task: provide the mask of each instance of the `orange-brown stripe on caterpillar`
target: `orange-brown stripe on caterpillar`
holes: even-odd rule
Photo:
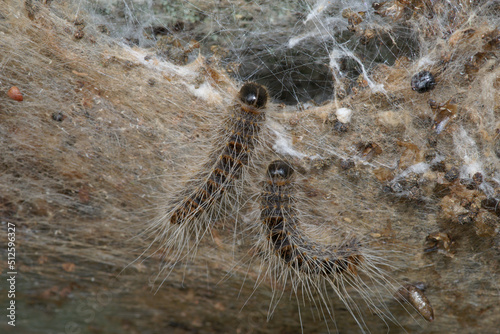
[[[294,170],[292,166],[283,160],[276,160],[269,165],[267,171],[267,178],[261,194],[261,221],[267,228],[265,233],[273,252],[280,257],[284,263],[302,273],[326,275],[338,274],[347,271],[352,274],[356,274],[356,267],[364,260],[359,251],[360,243],[355,239],[351,239],[338,246],[321,246],[315,242],[305,237],[298,224],[294,198]]]
[[[187,223],[197,218],[204,212],[208,211],[215,203],[219,201],[224,193],[234,186],[234,181],[241,177],[242,169],[248,164],[259,134],[265,120],[265,109],[268,99],[268,94],[266,88],[256,83],[249,82],[244,84],[239,92],[237,104],[231,108],[230,115],[224,120],[225,128],[221,130],[224,134],[225,144],[222,148],[215,147],[210,161],[201,173],[201,178],[206,181],[194,189],[185,191],[186,195],[171,213],[170,224],[182,224]],[[206,170],[210,171],[206,177]]]

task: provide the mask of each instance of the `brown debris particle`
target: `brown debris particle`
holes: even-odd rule
[[[23,96],[21,92],[18,87],[14,86],[12,86],[8,91],[7,93],[8,97],[12,99],[20,102],[23,101]]]
[[[81,29],[80,29],[76,31],[74,35],[74,38],[77,39],[81,39],[83,38],[85,34],[83,30]]]
[[[431,108],[435,114],[434,119],[434,123],[432,129],[436,131],[437,134],[441,133],[444,129],[448,123],[456,117],[458,108],[456,104],[450,99],[444,103],[440,104],[433,100],[429,100],[429,104]]]
[[[373,142],[370,142],[366,143],[358,143],[356,147],[359,153],[362,157],[364,160],[369,161],[375,157],[377,155],[381,154],[382,152],[382,148],[377,144]]]
[[[435,252],[436,251],[443,252],[449,257],[455,256],[451,252],[451,247],[453,244],[453,242],[448,234],[443,232],[436,232],[429,234],[426,238],[427,247],[424,250],[425,253]]]
[[[62,263],[62,268],[67,272],[72,272],[74,271],[76,266],[75,265],[74,263],[64,263],[63,265]]]
[[[430,302],[422,290],[411,284],[407,284],[398,290],[396,298],[405,300],[411,304],[420,314],[423,318],[429,322],[432,322],[434,319],[434,311]]]

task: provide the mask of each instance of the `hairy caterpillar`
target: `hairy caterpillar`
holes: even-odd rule
[[[356,239],[352,239],[337,247],[328,247],[322,249],[312,241],[306,239],[301,233],[297,225],[297,215],[294,208],[293,185],[293,178],[294,170],[286,161],[278,160],[271,163],[268,167],[267,174],[268,178],[262,192],[262,205],[261,218],[262,222],[267,228],[267,237],[273,250],[281,259],[284,263],[301,272],[308,274],[330,275],[347,271],[354,274],[358,265],[363,261],[363,257],[359,252],[359,243]]]
[[[371,331],[364,326],[362,309],[347,291],[352,288],[360,295],[367,307],[382,317],[390,319],[394,323],[398,323],[383,301],[384,295],[391,296],[396,289],[382,268],[387,263],[377,255],[377,251],[364,246],[360,240],[354,237],[346,237],[339,245],[324,245],[306,236],[301,226],[298,211],[296,207],[298,203],[295,192],[295,172],[291,164],[282,160],[276,160],[269,164],[261,193],[260,214],[260,232],[261,237],[258,247],[263,253],[268,275],[275,281],[273,303],[277,304],[281,296],[277,287],[279,283],[284,287],[289,281],[296,295],[300,289],[314,302],[318,296],[323,306],[319,305],[324,318],[330,317],[334,321],[330,306],[329,290],[333,289],[334,293],[344,304],[362,331]],[[382,291],[372,287],[372,283],[382,287]],[[365,281],[360,274],[365,275]]]
[[[154,238],[153,244],[157,243],[173,252],[175,260],[180,258],[184,250],[194,250],[210,226],[223,211],[222,207],[235,192],[237,186],[236,181],[241,179],[244,167],[248,166],[258,141],[259,134],[264,124],[266,117],[266,107],[268,99],[268,93],[265,87],[256,83],[248,82],[243,85],[238,94],[236,103],[230,108],[221,125],[217,138],[212,145],[212,152],[208,158],[208,162],[196,173],[190,177],[190,181],[184,184],[184,188],[169,205],[165,215],[159,218],[150,230]]]
[[[232,187],[234,180],[240,178],[243,166],[248,165],[250,156],[254,148],[256,140],[265,119],[264,109],[267,103],[268,93],[264,87],[255,83],[246,83],[241,89],[238,96],[239,104],[234,107],[226,122],[226,126],[224,130],[228,133],[225,145],[216,155],[215,162],[208,162],[207,167],[211,166],[211,171],[205,182],[184,199],[174,210],[170,218],[170,224],[188,224],[210,208],[221,196],[227,189]]]

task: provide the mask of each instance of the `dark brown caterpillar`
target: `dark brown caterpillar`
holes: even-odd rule
[[[363,303],[372,312],[384,319],[399,324],[384,302],[385,296],[392,296],[396,288],[391,279],[385,272],[386,260],[380,256],[383,252],[354,237],[346,237],[339,243],[327,245],[321,244],[306,235],[306,226],[301,223],[300,205],[298,199],[301,195],[296,193],[294,167],[284,160],[277,160],[269,164],[261,192],[260,213],[260,237],[257,248],[263,251],[265,273],[275,282],[270,314],[283,295],[286,284],[290,285],[299,301],[299,294],[305,295],[317,306],[325,310],[321,315],[334,321],[331,299],[332,294],[341,300],[360,328],[362,332],[369,332],[362,319],[365,312],[362,308]],[[364,302],[359,304],[359,299],[355,299],[354,294]],[[400,300],[400,305],[407,302]],[[321,306],[316,302],[321,300]]]
[[[357,266],[363,261],[363,256],[359,252],[360,243],[355,239],[351,239],[338,246],[321,247],[313,241],[306,238],[300,230],[297,221],[297,214],[294,206],[293,185],[294,171],[292,166],[285,161],[277,160],[268,165],[267,178],[262,194],[261,209],[261,221],[266,227],[267,238],[276,255],[280,257],[283,262],[303,273],[327,275],[338,274],[346,271],[355,274]]]
[[[266,117],[266,107],[269,96],[265,87],[256,83],[249,82],[244,84],[235,99],[235,104],[230,107],[226,116],[224,116],[217,132],[214,137],[206,163],[200,167],[198,171],[192,174],[179,192],[174,193],[174,197],[167,203],[163,214],[155,220],[146,233],[152,236],[153,241],[143,254],[147,253],[155,245],[159,246],[153,253],[160,252],[164,260],[162,267],[158,276],[171,271],[179,260],[195,255],[200,242],[213,224],[220,217],[224,218],[228,209],[232,211],[239,203],[239,190],[244,180],[243,174],[245,169],[251,162],[252,155],[258,146],[259,135],[264,125]]]
[[[265,109],[268,99],[268,94],[266,88],[256,83],[249,82],[243,85],[238,95],[238,104],[233,107],[226,121],[225,134],[225,146],[215,154],[214,162],[210,162],[206,167],[211,169],[211,171],[203,184],[198,187],[182,200],[181,204],[175,209],[170,218],[170,224],[181,224],[198,217],[220,199],[223,193],[229,188],[233,187],[234,180],[239,179],[244,166],[248,165],[251,154],[255,147],[256,141],[265,119]]]

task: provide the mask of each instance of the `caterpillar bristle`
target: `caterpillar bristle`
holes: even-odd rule
[[[354,289],[356,294],[362,298],[369,309],[381,316],[397,323],[382,300],[382,295],[390,295],[396,289],[381,267],[383,261],[357,237],[350,235],[337,244],[321,244],[306,234],[300,220],[299,206],[301,202],[296,191],[296,174],[293,165],[285,160],[275,160],[268,165],[265,179],[262,185],[260,200],[260,218],[261,224],[257,224],[261,237],[257,247],[262,250],[262,260],[265,266],[264,272],[274,281],[274,295],[270,304],[277,304],[284,290],[280,292],[289,283],[295,294],[304,293],[314,305],[319,299],[323,305],[316,305],[324,310],[323,317],[334,320],[330,302],[335,296],[342,301],[363,332],[367,330],[363,324],[363,313],[349,290]],[[270,312],[275,309],[276,305],[271,305]],[[329,294],[333,289],[334,295]],[[372,287],[373,283],[379,287]]]
[[[378,254],[360,239],[348,233],[340,243],[322,244],[303,232],[301,202],[296,193],[298,189],[295,179],[304,171],[286,160],[274,160],[266,166],[264,183],[260,191],[260,227],[257,234],[261,237],[256,245],[258,257],[264,261],[266,277],[271,277],[274,294],[272,298],[269,318],[283,294],[285,285],[290,285],[297,297],[300,291],[315,305],[321,309],[322,317],[334,320],[331,300],[336,297],[341,301],[363,331],[363,313],[358,301],[353,299],[352,290],[360,296],[369,309],[396,322],[382,301],[382,294],[392,296],[395,289],[380,265],[385,261]],[[235,98],[236,103],[230,107],[212,143],[212,148],[204,165],[189,177],[183,190],[178,192],[161,218],[157,220],[152,231],[156,243],[160,244],[161,249],[167,249],[163,256],[163,266],[158,276],[166,276],[186,257],[194,257],[201,241],[217,222],[224,223],[230,219],[244,217],[238,208],[245,203],[244,197],[260,166],[266,162],[267,154],[261,156],[265,134],[270,133],[266,119],[266,106],[269,98],[266,88],[255,83],[245,83]],[[384,287],[373,296],[372,283],[381,285],[388,283],[389,287]],[[314,204],[309,202],[308,208],[314,208]]]
[[[262,192],[261,213],[261,219],[267,228],[265,232],[271,244],[269,245],[281,258],[286,263],[292,262],[297,269],[304,272],[326,274],[330,272],[342,272],[355,265],[359,261],[352,261],[351,258],[362,258],[358,253],[359,243],[353,239],[337,247],[332,246],[329,250],[317,251],[318,246],[312,241],[306,241],[306,237],[301,232],[296,219],[293,195],[293,180],[294,172],[293,168],[287,161],[277,160],[270,163],[267,170],[267,178]],[[324,258],[333,259],[322,264]]]
[[[259,145],[259,137],[266,119],[266,112],[265,108],[269,97],[266,88],[259,84],[250,82],[243,85],[235,99],[235,103],[230,107],[219,125],[211,145],[211,151],[207,156],[207,162],[202,165],[197,172],[193,173],[185,183],[181,190],[177,192],[169,202],[163,215],[155,221],[150,231],[153,237],[153,243],[169,249],[174,262],[185,256],[194,256],[197,247],[204,236],[216,220],[227,217],[230,213],[227,208],[232,209],[237,205],[242,176],[245,170],[250,164],[255,150]],[[164,268],[168,266],[170,260],[166,260]]]

